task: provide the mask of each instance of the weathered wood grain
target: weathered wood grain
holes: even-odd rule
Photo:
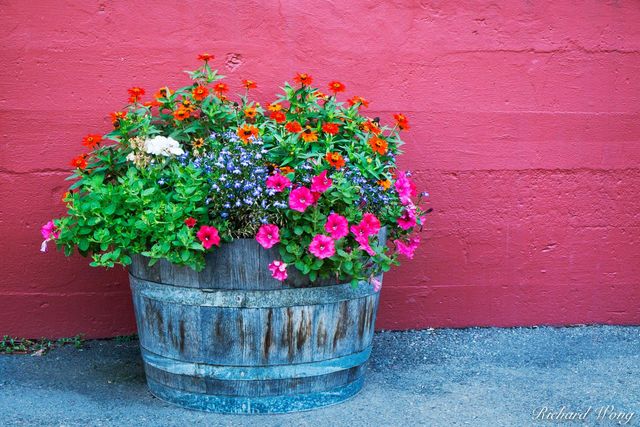
[[[251,239],[239,239],[209,255],[206,269],[200,273],[162,261],[150,268],[145,257],[135,256],[130,271],[130,280],[145,368],[151,390],[159,396],[185,406],[220,412],[246,412],[248,407],[257,412],[283,412],[334,403],[352,395],[359,389],[371,346],[379,296],[367,282],[354,289],[348,284],[319,283],[301,288],[287,286],[271,278],[267,266],[277,255],[273,250],[265,250]],[[311,285],[303,276],[295,278],[295,286]]]

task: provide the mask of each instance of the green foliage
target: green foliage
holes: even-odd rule
[[[309,246],[315,236],[327,233],[324,227],[328,214],[337,213],[345,217],[350,225],[358,224],[366,213],[375,214],[390,241],[406,239],[413,230],[399,228],[396,220],[410,208],[417,219],[414,227],[421,227],[423,211],[418,204],[402,203],[393,185],[397,177],[396,162],[402,143],[399,131],[408,127],[406,119],[397,116],[394,127],[382,126],[379,119],[366,117],[360,113],[369,103],[356,96],[346,104],[305,84],[293,86],[285,83],[282,94],[265,109],[248,98],[248,91],[237,103],[228,99],[222,77],[205,62],[199,69],[187,72],[193,83],[178,89],[161,88],[151,102],[142,103],[140,88],[130,88],[131,102],[125,110],[112,115],[114,128],[76,162],[69,193],[64,196],[68,214],[54,222],[59,235],[55,242],[68,256],[75,251],[92,259],[91,266],[129,265],[133,254],[143,254],[155,261],[163,259],[198,270],[204,268],[204,256],[207,250],[197,235],[200,226],[215,226],[223,242],[238,238],[253,238],[261,224],[269,223],[280,227],[280,252],[282,260],[313,279],[331,276],[343,280],[361,280],[397,265],[397,255],[392,246],[372,235],[368,242],[372,247],[368,251],[350,234],[335,241],[335,254],[322,260],[310,253]],[[287,208],[290,187],[279,193],[266,187],[266,178],[271,174],[281,174],[292,181],[294,187],[311,186],[312,178],[327,170],[332,183],[329,189],[317,197],[317,202],[302,212]]]

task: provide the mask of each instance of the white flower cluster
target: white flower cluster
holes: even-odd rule
[[[166,156],[170,156],[175,155],[175,156],[184,154],[184,150],[180,147],[179,142],[170,137],[158,136],[144,141],[144,150],[149,154]]]

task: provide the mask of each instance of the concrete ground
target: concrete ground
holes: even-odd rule
[[[272,416],[222,415],[185,410],[155,399],[147,392],[137,342],[90,341],[82,351],[68,346],[54,350],[43,356],[0,356],[0,425],[119,426],[185,426],[189,425],[226,426],[440,426],[463,425],[475,426],[640,425],[640,327],[588,326],[590,327],[439,330],[377,333],[365,388],[358,396],[342,404],[309,412]],[[584,419],[565,419],[578,411]]]

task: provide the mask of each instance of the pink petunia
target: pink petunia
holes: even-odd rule
[[[375,292],[379,292],[382,286],[382,282],[376,278],[374,277],[372,277],[370,281],[370,282],[373,286]]]
[[[364,225],[365,229],[368,230],[368,234],[377,234],[380,230],[381,225],[379,220],[374,214],[370,213],[365,213],[359,225]]]
[[[312,179],[311,190],[312,192],[323,193],[331,187],[333,180],[327,177],[327,170],[324,170],[321,174],[313,177]]]
[[[304,187],[299,187],[290,192],[289,198],[289,207],[293,210],[301,212],[305,211],[307,207],[314,203],[314,198],[311,192],[308,188]]]
[[[359,244],[359,248],[367,252],[371,256],[375,256],[376,252],[371,248],[369,241],[369,237],[371,234],[365,223],[361,222],[360,224],[349,227],[355,239]]]
[[[335,248],[334,241],[331,237],[319,234],[313,237],[313,239],[309,246],[309,250],[312,254],[321,259],[328,258],[335,254]]]
[[[356,240],[359,244],[359,248],[365,251],[371,256],[375,256],[377,254],[376,253],[370,245],[368,236],[363,236],[365,237],[356,238]]]
[[[272,272],[272,277],[277,280],[282,281],[286,280],[288,276],[286,268],[287,264],[281,261],[275,260],[269,264],[268,269]]]
[[[217,228],[213,226],[209,226],[203,225],[196,234],[197,238],[201,241],[203,246],[207,249],[214,245],[218,247],[220,243],[220,239]]]
[[[395,183],[395,187],[400,199],[401,203],[405,205],[411,203],[411,197],[417,196],[415,183],[411,182],[404,172],[399,172],[397,179]]]
[[[325,225],[325,231],[330,234],[333,239],[337,240],[346,236],[349,232],[348,221],[345,217],[338,214],[333,213],[328,216]]]
[[[46,252],[47,248],[47,243],[50,241],[58,238],[60,234],[59,229],[58,231],[52,219],[45,224],[41,228],[41,234],[44,239],[41,245],[40,252]]]
[[[404,230],[408,230],[416,225],[416,217],[414,209],[407,208],[403,210],[403,211],[401,216],[396,220],[399,226]]]
[[[266,181],[266,187],[276,190],[276,192],[282,192],[285,188],[289,188],[292,184],[290,180],[285,176],[279,174],[275,174],[268,177]]]
[[[396,246],[397,252],[405,256],[410,259],[413,259],[414,253],[418,246],[420,242],[419,236],[415,236],[411,238],[406,243],[402,241],[396,239],[394,242]]]
[[[271,248],[280,241],[279,234],[279,226],[272,224],[265,224],[260,227],[256,235],[256,239],[261,246],[267,249]]]

